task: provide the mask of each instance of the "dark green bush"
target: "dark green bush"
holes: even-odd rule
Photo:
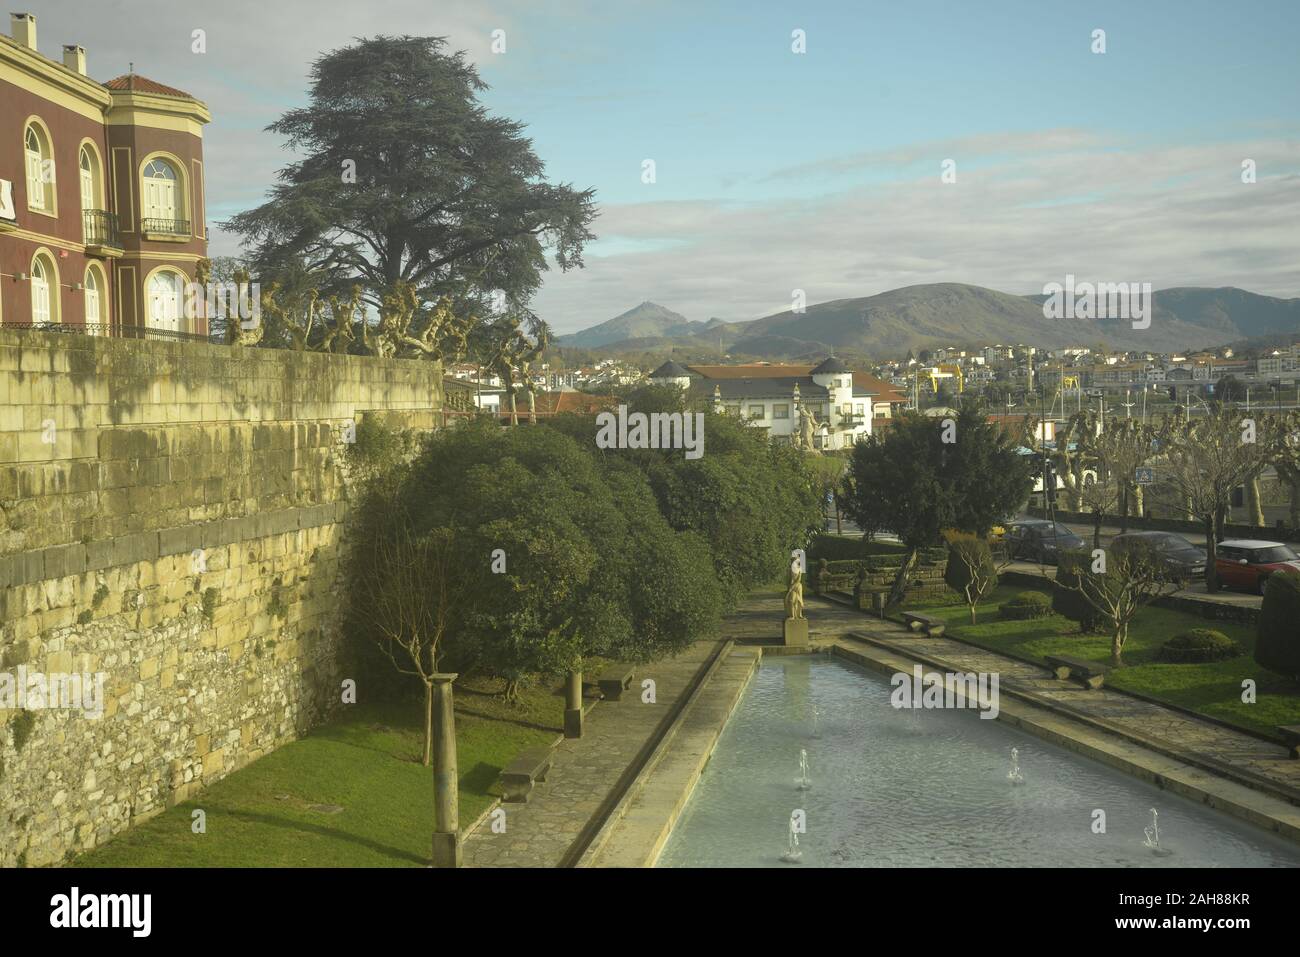
[[[1011,620],[1028,620],[1048,617],[1053,612],[1053,598],[1045,593],[1036,591],[1025,591],[1014,596],[999,607],[999,618]]]
[[[1100,577],[1091,573],[1092,555],[1087,551],[1064,552],[1060,555],[1056,579],[1057,584],[1053,591],[1051,606],[1053,611],[1079,624],[1082,632],[1095,632],[1102,626],[1103,617],[1093,604],[1077,588],[1084,575],[1096,579]]]
[[[1254,655],[1255,661],[1263,667],[1300,681],[1300,575],[1291,573],[1274,573],[1267,581],[1260,613],[1257,622],[1257,637]]]
[[[1158,660],[1171,663],[1198,663],[1218,661],[1238,656],[1242,653],[1241,648],[1223,633],[1209,629],[1193,629],[1175,636],[1164,643],[1157,654]]]

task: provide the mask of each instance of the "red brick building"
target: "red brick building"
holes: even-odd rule
[[[186,316],[185,284],[193,279],[197,261],[207,256],[202,128],[211,118],[206,106],[189,94],[131,73],[101,84],[86,76],[86,51],[76,44],[64,45],[62,64],[38,52],[35,16],[14,13],[11,18],[12,37],[0,36],[0,199],[0,326],[48,325],[79,327],[96,334],[139,335],[145,329],[181,334],[206,334],[206,320]]]

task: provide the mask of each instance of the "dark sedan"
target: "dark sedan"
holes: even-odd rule
[[[1084,540],[1065,525],[1044,520],[1021,520],[1009,524],[1005,535],[1010,558],[1049,564],[1057,564],[1060,552],[1080,549],[1085,546]]]
[[[1122,549],[1127,542],[1135,546],[1149,548],[1159,556],[1164,570],[1164,577],[1170,581],[1190,581],[1204,577],[1207,555],[1204,550],[1193,545],[1183,537],[1169,532],[1145,531],[1120,534],[1111,539],[1110,549]]]

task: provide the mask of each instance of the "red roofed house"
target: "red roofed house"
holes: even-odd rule
[[[206,335],[206,319],[186,316],[185,285],[194,278],[196,263],[207,255],[202,128],[211,118],[205,105],[189,94],[130,72],[100,85],[86,74],[86,51],[76,44],[64,45],[62,63],[43,56],[37,48],[36,17],[22,13],[11,16],[12,37],[0,37],[0,246],[0,325],[80,327],[93,334]]]

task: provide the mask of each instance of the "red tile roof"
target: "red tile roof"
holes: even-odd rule
[[[535,397],[536,412],[547,414],[570,413],[592,414],[599,411],[616,408],[619,400],[612,396],[601,396],[575,391],[538,393]],[[525,414],[527,401],[518,402],[520,414]]]
[[[135,92],[191,99],[195,99],[191,94],[157,82],[138,74],[131,73],[117,77],[102,84],[111,91],[124,92]]]
[[[905,395],[890,383],[880,379],[868,373],[854,371],[853,380],[855,390],[874,394],[874,402],[887,402],[891,404],[904,404],[908,401]]]

